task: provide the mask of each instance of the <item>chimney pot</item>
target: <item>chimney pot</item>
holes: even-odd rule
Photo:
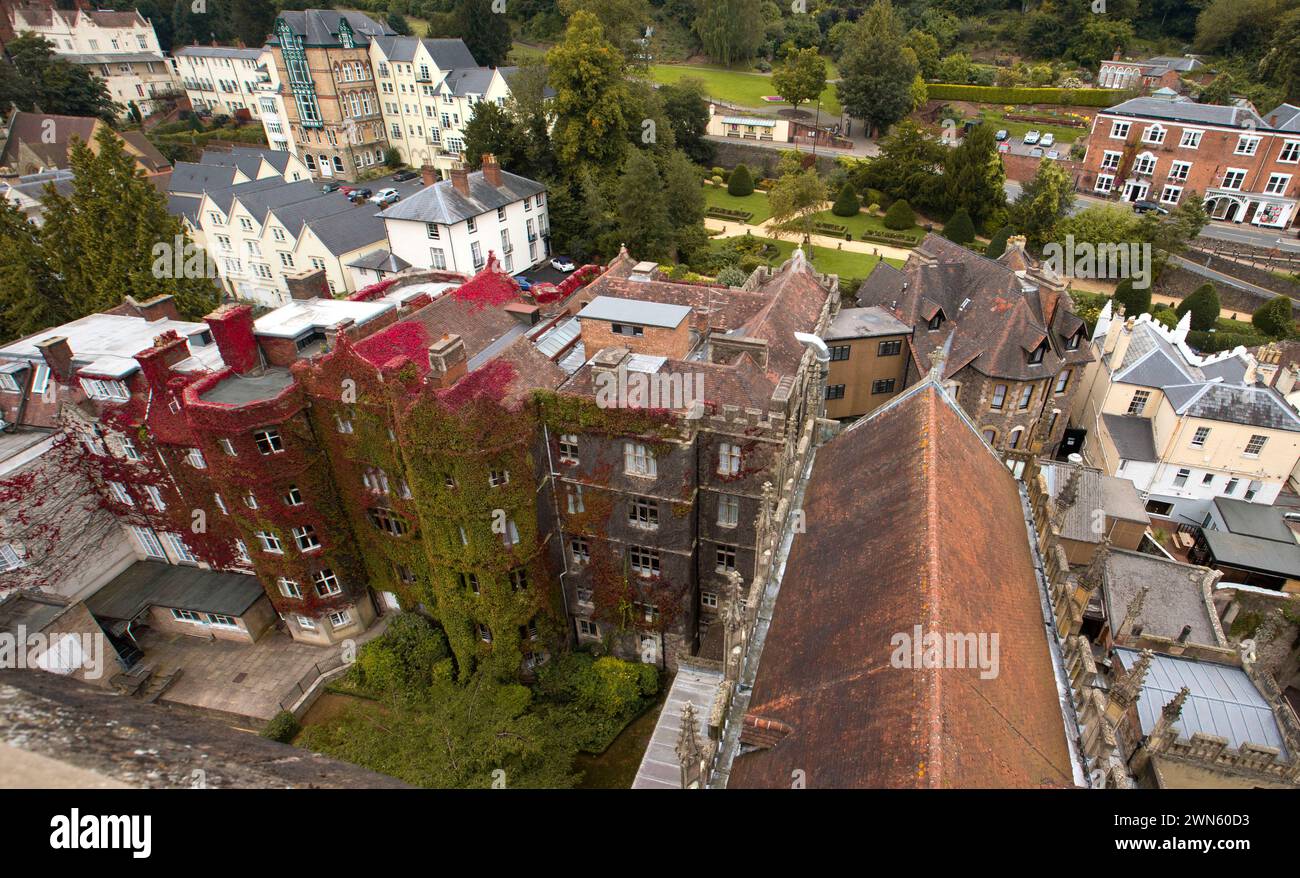
[[[1181,644],[1186,644],[1189,638],[1192,629],[1192,625],[1185,625],[1178,637],[1178,642]]]

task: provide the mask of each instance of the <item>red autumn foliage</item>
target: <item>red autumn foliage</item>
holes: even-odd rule
[[[429,344],[428,333],[423,325],[413,320],[408,320],[396,323],[375,334],[356,342],[353,346],[357,354],[373,365],[381,369],[395,365],[395,361],[406,358],[415,364],[421,375],[426,374],[429,368],[427,352]]]

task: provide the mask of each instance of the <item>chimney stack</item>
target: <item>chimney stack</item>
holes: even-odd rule
[[[494,154],[488,153],[482,155],[482,172],[484,180],[495,188],[502,186],[502,182],[499,164]]]
[[[308,300],[320,298],[329,299],[333,297],[329,290],[325,269],[308,269],[292,275],[285,276],[284,280],[289,293],[293,300]]]
[[[180,320],[180,315],[173,295],[163,294],[143,302],[138,302],[132,297],[128,295],[125,300],[134,308],[138,315],[148,322],[154,322],[164,319]]]
[[[429,379],[436,386],[442,388],[451,386],[467,373],[467,359],[465,346],[462,337],[456,334],[447,334],[428,347],[428,354],[430,370]]]
[[[134,357],[141,366],[141,370],[151,387],[158,389],[163,388],[172,376],[174,367],[179,363],[191,356],[186,339],[172,329],[154,338],[154,346],[138,353]]]
[[[260,354],[254,333],[254,324],[251,305],[246,304],[227,304],[204,316],[225,364],[239,374],[246,374],[259,366]]]
[[[420,168],[422,181],[422,185],[426,187],[434,185],[438,180],[438,175],[436,170],[432,165],[426,164]]]
[[[72,376],[73,370],[72,366],[73,356],[69,341],[65,336],[54,336],[39,342],[35,345],[42,355],[51,372],[57,378],[67,382]]]
[[[469,181],[468,178],[469,173],[466,167],[462,163],[458,163],[450,170],[450,177],[454,189],[461,194],[467,197],[470,195]]]
[[[1192,625],[1185,625],[1182,629],[1177,639],[1178,643],[1182,644],[1186,644],[1190,636],[1192,629]]]

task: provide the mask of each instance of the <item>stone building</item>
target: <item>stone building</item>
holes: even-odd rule
[[[1047,454],[1054,454],[1063,436],[1082,368],[1091,360],[1084,322],[1074,313],[1065,281],[1026,253],[1023,238],[1012,238],[1005,253],[995,261],[934,234],[927,235],[901,270],[880,262],[857,292],[859,306],[881,306],[913,329],[904,387],[918,381],[928,373],[931,352],[945,350],[944,384],[990,445],[1005,452],[1026,448],[1037,421],[1045,421]]]

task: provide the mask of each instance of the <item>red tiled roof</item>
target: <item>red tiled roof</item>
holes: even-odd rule
[[[736,757],[730,776],[731,787],[790,787],[792,771],[804,771],[808,787],[998,787],[1072,786],[1073,774],[1026,525],[1016,482],[943,392],[927,381],[819,449],[803,505],[807,529],[794,540],[745,721],[752,743],[767,747]],[[917,624],[925,633],[998,635],[999,673],[986,681],[978,668],[912,669],[893,667],[896,634],[912,635]],[[784,736],[770,733],[788,725]]]

